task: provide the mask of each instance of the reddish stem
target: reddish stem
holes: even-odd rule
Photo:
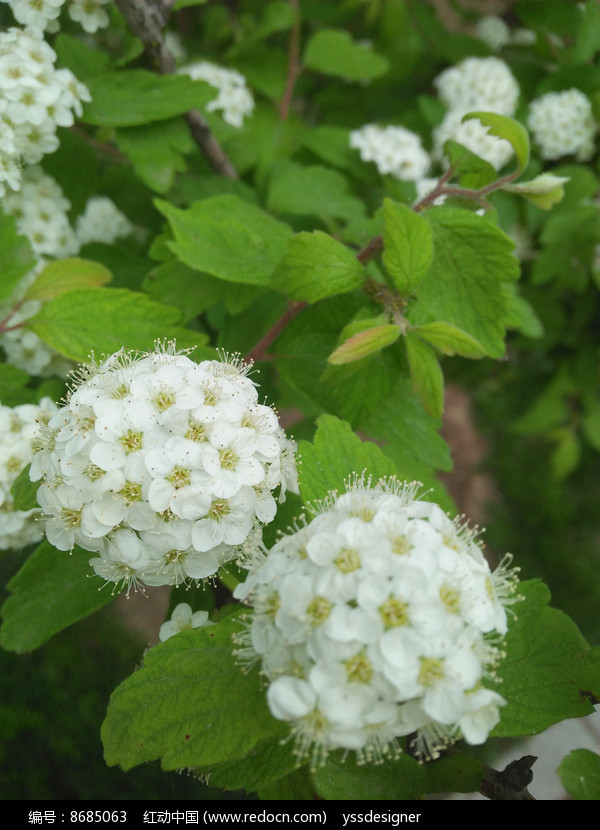
[[[282,121],[287,120],[293,97],[293,93],[296,81],[302,70],[299,62],[300,44],[300,17],[299,0],[290,0],[294,14],[294,20],[290,34],[288,56],[288,70],[286,87],[279,106],[279,116]]]
[[[272,344],[287,326],[308,304],[304,301],[289,304],[288,308],[284,313],[246,356],[245,362],[253,362],[270,359],[266,353]]]

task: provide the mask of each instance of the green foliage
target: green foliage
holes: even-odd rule
[[[309,502],[325,498],[331,490],[343,492],[345,484],[353,470],[360,474],[364,471],[375,480],[395,473],[394,463],[383,454],[375,444],[368,442],[361,442],[360,438],[352,433],[349,425],[331,416],[323,415],[319,420],[313,443],[300,442],[299,451],[302,462],[299,479],[301,492],[304,501]]]
[[[558,770],[562,782],[565,788],[574,800],[598,800],[600,796],[600,756],[590,750],[584,749],[576,749],[562,760]]]
[[[443,414],[443,377],[442,372],[434,352],[429,346],[411,332],[408,332],[406,338],[406,347],[407,355],[413,387],[419,396],[426,411],[431,415],[438,418]]]
[[[79,289],[99,287],[111,281],[112,276],[108,269],[99,263],[78,258],[72,258],[51,262],[43,269],[29,288],[25,296],[29,300],[35,299],[46,302],[67,292]]]
[[[135,349],[145,349],[152,348],[154,341],[161,338],[176,339],[181,347],[202,344],[206,339],[204,335],[188,331],[178,326],[180,314],[175,308],[154,303],[143,294],[121,289],[105,289],[91,288],[70,290],[57,296],[45,304],[36,315],[28,320],[26,325],[46,343],[60,353],[73,360],[86,361],[92,352],[108,355],[124,347]]]
[[[571,717],[582,717],[594,711],[588,695],[600,696],[600,679],[597,662],[592,657],[589,646],[572,620],[561,611],[546,606],[551,596],[548,590],[541,582],[522,582],[519,591],[525,598],[514,606],[515,618],[506,637],[506,656],[498,670],[502,693],[508,702],[501,712],[501,721],[492,734],[503,737],[536,734],[556,722]]]
[[[0,253],[2,257],[2,278],[0,282],[0,302],[7,300],[23,276],[33,267],[35,260],[29,243],[26,237],[19,235],[16,230],[16,224],[14,218],[0,213]]]
[[[145,657],[144,665],[119,686],[112,695],[102,733],[106,760],[109,765],[119,764],[125,771],[143,762],[160,759],[164,770],[216,764],[244,759],[258,741],[281,737],[286,728],[269,715],[257,670],[245,674],[232,652],[231,636],[240,629],[239,619],[228,618],[213,626],[181,633],[150,650]],[[276,755],[273,760],[277,770],[280,763]]]
[[[304,65],[309,69],[329,75],[333,75],[351,81],[361,81],[378,77],[386,73],[389,67],[387,60],[365,46],[354,43],[349,33],[343,30],[323,29],[313,35],[307,43],[303,58]]]
[[[435,255],[430,269],[419,285],[414,309],[428,314],[431,319],[443,320],[462,330],[479,342],[487,355],[498,358],[504,353],[504,340],[506,328],[507,306],[501,283],[515,281],[519,274],[518,260],[511,254],[515,244],[500,229],[485,218],[454,208],[440,207],[428,211],[427,218],[432,225]]]
[[[224,194],[196,202],[186,211],[175,208],[168,203],[156,200],[157,207],[168,220],[175,239],[166,243],[180,261],[193,269],[205,272],[220,279],[233,282],[267,286],[275,266],[283,254],[291,232],[288,226],[273,218],[267,213],[236,196]]]
[[[306,232],[300,233],[290,238],[286,252],[278,264],[272,276],[272,287],[295,300],[302,300],[311,303],[359,288],[364,280],[364,268],[346,247],[322,231],[315,230],[311,233]]]
[[[342,761],[341,757],[330,757],[325,765],[316,769],[312,775],[316,791],[321,797],[332,800],[370,800],[374,798],[381,801],[390,800],[409,801],[419,798],[424,791],[426,777],[424,768],[414,759],[404,754],[396,761],[388,761],[382,765],[359,765],[348,759]]]
[[[191,80],[187,75],[159,76],[144,70],[133,69],[103,73],[87,80],[92,100],[85,107],[82,119],[88,124],[107,127],[131,127],[168,119],[195,108],[203,108],[215,95],[214,89],[204,82]]]
[[[433,260],[433,235],[431,226],[426,219],[405,206],[386,199],[383,204],[384,226],[383,238],[384,244],[383,261],[390,276],[394,287],[402,296],[409,296],[424,278]]]
[[[93,575],[89,565],[90,554],[76,547],[72,553],[57,550],[45,540],[37,548],[7,586],[12,595],[4,603],[1,610],[3,622],[0,632],[0,643],[5,649],[19,653],[31,651],[44,643],[53,635],[107,604],[113,597],[109,588],[101,584]]]
[[[469,457],[444,413],[447,383],[465,389],[489,450],[487,465],[501,498],[490,510],[487,537],[492,557],[510,548],[527,579],[510,611],[505,656],[497,667],[498,691],[507,700],[493,734],[506,739],[535,734],[564,719],[587,715],[600,694],[598,654],[586,642],[598,638],[598,566],[600,403],[598,332],[600,218],[597,150],[588,161],[566,155],[550,164],[526,129],[531,101],[547,92],[580,88],[600,117],[600,8],[597,3],[519,2],[504,19],[532,31],[532,41],[491,48],[472,34],[480,14],[453,3],[456,25],[450,33],[434,5],[396,0],[208,3],[204,0],[177,0],[163,29],[183,35],[178,65],[203,59],[243,73],[254,96],[254,107],[236,127],[213,107],[220,93],[209,82],[151,71],[157,43],[145,44],[127,28],[127,2],[110,5],[110,27],[86,35],[62,12],[59,32],[44,35],[59,59],[91,92],[75,125],[58,130],[59,148],[43,157],[40,170],[56,179],[73,229],[92,195],[110,197],[134,225],[130,234],[111,243],[93,241],[67,257],[43,252],[44,232],[27,238],[25,216],[0,214],[0,402],[4,408],[64,395],[64,381],[34,362],[43,347],[75,361],[174,339],[197,360],[237,350],[260,365],[261,398],[274,403],[299,440],[299,496],[291,493],[263,534],[267,547],[302,513],[361,475],[374,482],[385,475],[423,483],[422,495],[455,514],[473,481]],[[193,798],[204,775],[220,790],[268,800],[413,800],[434,793],[478,791],[486,767],[465,748],[420,766],[407,752],[380,764],[359,764],[354,753],[331,752],[322,766],[297,754],[287,727],[270,715],[258,669],[241,671],[232,637],[244,627],[230,598],[244,571],[232,561],[208,591],[173,589],[169,609],[182,600],[210,610],[215,626],[181,633],[148,651],[140,668],[122,680],[142,653],[138,644],[111,686],[99,682],[104,702],[117,682],[101,733],[109,766],[190,769]],[[522,96],[514,119],[479,107],[466,115],[512,145],[516,161],[501,170],[451,138],[426,174],[438,182],[425,198],[414,181],[385,172],[349,143],[352,130],[366,124],[403,126],[430,148],[446,107],[436,93],[436,76],[449,65],[493,51],[516,76]],[[67,675],[78,659],[61,657],[59,646],[85,627],[91,650],[104,648],[89,634],[112,594],[90,570],[91,554],[76,548],[71,555],[42,542],[8,583],[0,644],[17,655],[39,648],[41,673]],[[599,758],[579,749],[560,763],[562,783],[574,799],[598,798]],[[22,736],[36,747],[35,733],[52,734],[47,722],[7,697],[7,758]],[[9,489],[16,511],[36,508],[37,487],[25,467]],[[42,780],[43,797],[97,797],[53,786]],[[68,711],[85,697],[85,683],[74,681]],[[88,734],[67,748],[72,756],[91,743]],[[198,111],[202,125],[192,133],[185,114]],[[536,577],[547,580],[558,608],[548,607],[549,591]],[[5,8],[0,23],[13,26],[11,11]],[[9,180],[5,211],[12,210]]]

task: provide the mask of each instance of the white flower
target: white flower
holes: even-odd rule
[[[499,51],[506,45],[511,42],[511,33],[509,28],[503,19],[496,15],[488,15],[479,19],[476,25],[476,35],[494,51]]]
[[[529,109],[528,125],[539,148],[540,156],[547,160],[554,160],[573,154],[578,161],[588,161],[595,153],[595,138],[597,127],[594,119],[590,100],[577,89],[573,88],[559,92],[550,92],[531,102]]]
[[[159,640],[165,641],[176,634],[182,631],[194,628],[202,628],[213,624],[208,618],[208,612],[203,610],[198,611],[193,613],[189,604],[185,603],[179,603],[174,609],[170,620],[161,625],[159,633]]]
[[[440,98],[449,109],[462,111],[464,113],[471,111],[488,111],[512,117],[516,109],[520,92],[518,84],[508,66],[501,59],[494,57],[483,58],[469,57],[458,64],[443,71],[436,78],[434,82]]]
[[[272,490],[284,486],[297,491],[297,480],[292,480],[290,447],[272,410],[257,404],[256,384],[247,377],[250,367],[234,358],[196,363],[169,344],[142,355],[123,350],[80,371],[66,403],[49,422],[31,471],[31,480],[42,480],[37,496],[46,515],[49,540],[61,550],[70,550],[75,544],[99,554],[92,562],[93,569],[108,581],[120,582],[129,587],[144,583],[152,585],[176,585],[213,576],[260,523],[274,518]]]
[[[95,196],[88,200],[83,214],[79,216],[76,223],[75,232],[81,246],[93,242],[101,242],[110,245],[120,238],[130,235],[133,229],[133,225],[108,197],[102,196]]]
[[[38,0],[34,3],[19,1],[12,6],[16,16],[27,20],[28,29],[12,28],[0,34],[0,192],[5,193],[7,184],[12,190],[19,190],[21,161],[32,165],[40,161],[44,155],[55,151],[59,145],[56,126],[72,126],[75,115],[82,115],[82,102],[91,100],[89,90],[67,69],[55,69],[56,53],[43,39],[42,30],[54,23],[60,11],[61,0]]]
[[[193,80],[204,80],[219,91],[218,96],[207,105],[206,110],[210,112],[221,110],[225,121],[235,127],[242,127],[244,118],[251,115],[254,109],[254,100],[252,94],[247,88],[245,77],[235,70],[227,69],[205,61],[200,61],[183,66],[178,72],[189,75]]]
[[[368,124],[350,133],[350,147],[360,150],[362,160],[375,163],[379,172],[383,175],[390,174],[402,180],[414,181],[424,178],[430,166],[430,157],[422,147],[420,137],[414,133],[400,126],[391,126],[383,127],[373,124]]]
[[[43,535],[43,525],[40,509],[22,510],[14,510],[11,487],[21,472],[31,461],[35,451],[35,441],[39,429],[44,427],[57,409],[56,405],[48,398],[44,398],[37,404],[23,404],[11,408],[0,404],[0,550],[19,549],[34,542],[40,541]]]
[[[345,493],[325,500],[310,523],[281,538],[269,552],[254,537],[247,542],[247,581],[237,587],[233,595],[254,607],[252,621],[237,638],[239,658],[251,664],[260,660],[268,682],[267,701],[274,717],[288,722],[296,738],[299,755],[310,754],[314,765],[335,748],[356,750],[359,760],[377,759],[400,752],[399,739],[416,731],[415,748],[421,758],[437,757],[440,750],[462,736],[470,743],[482,743],[498,720],[503,697],[486,686],[501,655],[499,638],[507,631],[507,606],[516,601],[516,574],[504,563],[492,574],[474,532],[463,523],[449,518],[438,505],[417,499],[418,486],[384,478],[376,486],[357,478]]]
[[[72,0],[68,8],[69,17],[74,21],[79,22],[86,33],[94,33],[100,28],[106,28],[109,23],[109,16],[104,6],[108,4],[109,0]]]

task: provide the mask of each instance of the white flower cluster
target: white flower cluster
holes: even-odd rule
[[[522,28],[511,29],[502,18],[496,15],[488,15],[479,19],[476,25],[476,35],[493,51],[501,51],[506,45],[523,46],[535,45],[537,37],[534,31]]]
[[[21,163],[36,164],[47,154],[55,151],[58,147],[57,126],[68,127],[74,123],[74,117],[82,114],[82,102],[90,100],[89,90],[67,68],[55,69],[56,54],[37,31],[12,28],[0,34],[0,196],[5,195],[7,187],[18,191],[21,180]]]
[[[401,484],[392,477],[373,486],[358,478],[343,495],[326,502],[310,523],[281,538],[270,551],[250,552],[247,580],[236,588],[234,596],[253,605],[252,623],[238,637],[238,657],[249,662],[262,659],[262,670],[269,682],[267,697],[272,715],[290,723],[300,755],[311,752],[314,764],[335,748],[356,750],[359,760],[366,761],[398,753],[397,738],[417,731],[414,747],[419,758],[430,758],[461,736],[472,744],[481,744],[498,721],[504,698],[484,685],[501,655],[501,637],[507,630],[506,605],[515,600],[516,574],[502,566],[492,574],[474,532],[448,517],[438,505],[416,499],[419,483]]]
[[[595,153],[595,136],[598,129],[594,119],[590,100],[578,89],[572,88],[558,92],[550,92],[531,102],[529,108],[528,125],[539,148],[540,156],[547,160],[554,160],[573,154],[578,161],[588,161]]]
[[[194,628],[200,628],[209,626],[214,624],[208,618],[208,612],[203,610],[192,612],[191,606],[187,603],[179,603],[172,612],[171,619],[162,624],[159,631],[159,640],[163,642],[182,631]]]
[[[510,29],[504,20],[500,17],[496,15],[486,15],[478,20],[476,26],[476,35],[481,40],[493,51],[498,51],[511,42],[511,34]]]
[[[57,407],[50,398],[43,398],[39,404],[24,404],[12,408],[0,404],[0,549],[19,549],[40,540],[43,535],[43,527],[40,509],[25,510],[14,510],[11,487],[20,473],[30,462],[34,453],[33,441],[39,427],[39,423],[47,423],[51,416],[56,413]]]
[[[193,80],[204,80],[219,91],[219,95],[206,106],[207,112],[222,111],[224,120],[229,124],[235,127],[242,127],[244,118],[251,115],[254,109],[254,100],[252,94],[246,86],[246,80],[243,75],[235,70],[223,68],[206,61],[200,61],[188,64],[181,68],[178,72],[189,75]]]
[[[285,489],[298,490],[293,443],[285,437],[273,408],[259,404],[255,383],[248,377],[249,366],[234,360],[196,362],[176,351],[173,344],[158,346],[155,351],[142,355],[121,351],[81,370],[81,382],[73,388],[66,403],[50,421],[42,449],[32,460],[31,479],[42,480],[37,499],[48,517],[46,532],[48,540],[60,550],[71,550],[75,544],[99,555],[90,562],[94,570],[108,582],[121,582],[126,586],[175,584],[212,577],[232,556],[254,527],[272,520],[277,508],[271,491],[279,486],[282,500]]]
[[[8,3],[16,20],[21,24],[29,28],[53,33],[58,31],[60,27],[58,19],[66,0],[0,0],[2,2]],[[67,0],[68,15],[73,21],[78,22],[87,33],[92,34],[101,28],[105,28],[109,23],[109,18],[106,8],[110,0]]]
[[[401,180],[414,181],[422,179],[426,174],[430,166],[430,158],[427,152],[422,148],[420,136],[400,126],[389,126],[383,127],[373,124],[368,124],[350,133],[350,146],[360,151],[361,159],[366,162],[374,162],[380,174],[384,175],[390,174]]]
[[[53,258],[63,258],[77,255],[80,246],[76,236],[69,222],[68,213],[71,207],[70,201],[65,197],[61,187],[52,177],[44,173],[42,167],[35,165],[23,169],[20,191],[7,194],[3,201],[3,210],[15,217],[18,232],[27,237],[34,253],[40,256],[47,256]]]
[[[442,159],[443,145],[449,139],[456,141],[491,164],[498,170],[511,158],[513,151],[509,142],[489,135],[487,127],[483,127],[479,121],[471,119],[463,123],[461,117],[472,111],[483,111],[512,116],[516,109],[520,92],[518,84],[507,65],[496,57],[477,58],[471,57],[443,71],[434,81],[440,98],[448,108],[446,115],[433,134],[434,158]]]
[[[101,242],[107,244],[112,244],[119,238],[130,235],[133,230],[133,226],[129,219],[120,211],[111,199],[105,196],[95,196],[88,200],[83,214],[79,216],[76,222],[75,232],[80,246],[93,242]]]

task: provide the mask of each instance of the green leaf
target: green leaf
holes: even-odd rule
[[[472,189],[478,189],[487,185],[496,180],[497,172],[491,164],[478,156],[456,141],[449,139],[444,144],[444,154],[448,159],[450,164],[454,169],[454,176],[458,177],[461,187]]]
[[[123,289],[90,288],[74,290],[60,295],[46,303],[35,316],[26,321],[26,328],[32,330],[46,343],[60,353],[73,360],[86,361],[92,351],[98,354],[111,354],[123,347],[134,349],[152,349],[155,339],[177,339],[180,348],[205,343],[206,336],[198,332],[192,332],[177,326],[180,315],[176,308],[155,303],[142,294]]]
[[[3,363],[0,366],[0,401],[3,405],[10,406],[14,406],[21,402],[24,392],[23,387],[25,387],[30,379],[29,374],[9,364]]]
[[[8,299],[23,276],[31,270],[35,264],[36,260],[27,238],[18,234],[14,217],[0,213],[0,263],[1,269],[0,290],[0,304]]]
[[[85,104],[81,120],[86,123],[98,126],[129,127],[172,118],[194,108],[202,110],[217,94],[216,89],[201,81],[193,81],[188,75],[161,75],[141,69],[130,69],[108,72],[86,80],[91,97],[91,101]]]
[[[274,271],[272,279],[272,287],[294,300],[303,300],[310,303],[314,303],[325,298],[349,292],[360,287],[365,279],[364,267],[347,247],[322,231],[296,233],[289,241],[286,252]]]
[[[549,438],[556,443],[551,458],[551,467],[554,478],[559,481],[566,479],[578,466],[581,459],[581,445],[574,427],[564,427],[553,431],[549,434]]]
[[[175,259],[171,259],[157,266],[148,274],[143,284],[144,289],[153,301],[177,307],[180,311],[182,322],[188,322],[226,296],[229,288],[234,288],[221,280],[192,269]],[[236,293],[240,286],[235,286]]]
[[[347,80],[358,81],[380,77],[388,71],[389,65],[387,60],[364,46],[355,44],[347,31],[334,29],[322,29],[312,35],[305,49],[303,63],[306,68],[325,74],[336,76]]]
[[[175,0],[175,2],[173,5],[173,11],[178,11],[181,9],[194,6],[204,5],[208,0]]]
[[[574,800],[600,800],[600,755],[588,749],[575,749],[562,760],[558,768],[558,772],[563,785]]]
[[[413,387],[419,396],[426,411],[434,417],[441,417],[443,410],[443,374],[435,353],[429,346],[409,331],[406,336],[405,341],[411,379]]]
[[[462,330],[479,342],[489,356],[497,358],[503,355],[505,348],[504,339],[507,323],[508,311],[502,283],[517,281],[519,274],[519,261],[513,254],[514,242],[496,226],[483,217],[455,208],[438,207],[427,211],[426,217],[432,226],[434,237],[434,258],[431,268],[416,290],[419,306],[423,305],[429,320],[442,320]]]
[[[324,765],[316,768],[311,774],[315,788],[320,796],[329,800],[357,800],[376,801],[393,800],[410,801],[419,799],[425,793],[426,775],[424,768],[413,758],[403,753],[398,760],[388,761],[382,764],[359,764],[352,758],[341,759],[341,753],[337,753],[328,758]],[[419,815],[418,806],[412,815]]]
[[[410,295],[428,271],[433,259],[433,236],[431,226],[427,220],[406,206],[385,198],[383,204],[384,227],[383,236],[384,244],[383,261],[397,291],[404,296]]]
[[[271,176],[267,200],[267,209],[273,213],[297,215],[315,216],[326,222],[332,219],[341,219],[347,222],[355,221],[365,217],[364,202],[348,194],[349,185],[344,175],[334,170],[320,165],[302,166],[288,161],[275,165]]]
[[[186,171],[185,154],[190,153],[194,146],[188,127],[183,119],[177,119],[149,124],[139,127],[118,128],[115,138],[118,147],[132,162],[136,172],[144,183],[158,193],[166,193],[174,183],[176,173]]]
[[[555,204],[561,201],[564,195],[564,184],[570,180],[566,177],[561,177],[553,175],[549,173],[542,173],[531,181],[514,184],[507,184],[503,185],[502,189],[522,196],[543,209],[548,210]]]
[[[180,261],[192,268],[231,282],[265,286],[269,284],[274,267],[284,254],[292,231],[288,226],[280,222],[261,209],[234,195],[222,194],[194,203],[187,211],[173,207],[170,203],[159,200],[155,201],[157,208],[168,220],[176,240],[166,243]]]
[[[424,765],[427,776],[426,793],[454,792],[466,793],[478,791],[484,772],[484,762],[462,752],[446,756]]]
[[[91,77],[97,76],[106,71],[110,63],[110,55],[104,50],[91,48],[90,42],[85,42],[81,39],[59,31],[53,42],[53,47],[57,54],[59,65],[69,68],[79,80],[85,82]]]
[[[51,261],[38,275],[33,283],[29,288],[25,296],[29,301],[34,299],[45,302],[72,290],[96,287],[100,287],[111,281],[113,274],[103,265],[96,262],[79,258],[70,258]]]
[[[325,498],[331,490],[345,491],[345,482],[355,473],[360,474],[364,471],[376,481],[381,477],[395,475],[395,465],[374,443],[361,440],[351,429],[350,425],[330,415],[321,415],[317,421],[318,427],[312,443],[301,441],[298,448],[301,461],[299,469],[299,481],[301,493],[304,503]]]
[[[462,121],[477,118],[483,126],[489,127],[488,133],[499,138],[506,140],[512,145],[517,158],[519,171],[524,170],[529,160],[530,150],[529,136],[525,127],[517,121],[506,116],[495,113],[476,111],[463,116]]]
[[[258,670],[243,672],[233,652],[232,634],[240,631],[240,620],[229,617],[212,626],[184,631],[147,651],[143,666],[117,687],[110,700],[106,719],[101,732],[107,765],[119,764],[125,771],[144,762],[160,759],[164,770],[212,765],[243,758],[260,742],[270,738],[280,738],[287,734],[287,726],[270,715]]]
[[[398,340],[401,334],[401,330],[397,325],[387,324],[361,331],[348,339],[329,356],[328,362],[334,365],[341,365],[354,362],[380,351]]]
[[[588,695],[600,697],[600,680],[597,666],[591,659],[589,646],[570,617],[558,610],[547,606],[550,596],[547,586],[538,581],[529,581],[519,584],[519,594],[525,598],[512,607],[517,617],[511,621],[505,640],[506,656],[496,670],[500,683],[496,688],[508,702],[500,709],[501,720],[491,734],[500,737],[513,737],[537,734],[558,721],[590,715],[594,711]]]
[[[301,766],[302,762],[294,752],[294,745],[292,741],[288,741],[282,744],[280,740],[268,739],[260,742],[254,747],[242,758],[204,768],[198,768],[197,772],[210,774],[210,785],[229,790],[244,789],[249,793],[256,791],[271,784],[281,778],[288,775]]]
[[[447,355],[458,355],[469,358],[482,358],[485,354],[485,350],[477,340],[455,326],[442,321],[436,321],[413,328],[411,332]]]
[[[308,772],[306,766],[299,769],[258,790],[258,794],[261,800],[276,800],[311,801],[315,798],[314,790],[308,776]]]
[[[452,469],[452,462],[447,444],[439,433],[441,425],[439,418],[433,417],[424,411],[421,401],[412,388],[408,375],[395,378],[393,390],[383,401],[364,426],[365,433],[376,439],[383,449],[395,458],[398,453],[415,457],[424,464],[433,469],[448,471]]]
[[[95,577],[88,563],[93,554],[76,547],[72,553],[57,550],[45,540],[31,555],[7,586],[12,595],[5,602],[2,608],[3,623],[0,632],[0,645],[7,650],[22,653],[32,650],[40,646],[56,633],[106,605],[113,597],[108,588],[103,588],[102,580]]]
[[[30,464],[28,464],[19,474],[12,484],[10,490],[12,498],[12,510],[17,510],[28,511],[39,507],[37,500],[37,492],[41,483],[31,481],[29,476]]]

